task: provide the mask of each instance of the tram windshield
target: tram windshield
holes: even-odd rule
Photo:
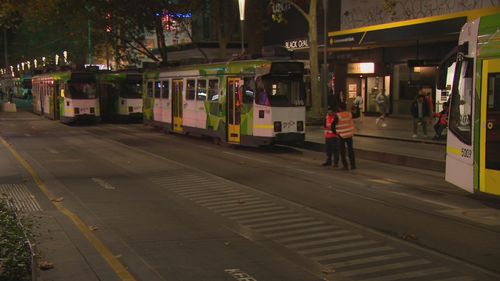
[[[267,75],[262,77],[258,77],[256,81],[256,93],[255,104],[264,105],[279,107],[287,107],[304,106],[304,89],[302,80],[295,76],[273,76]]]
[[[464,58],[457,63],[451,97],[450,117],[449,126],[450,130],[460,139],[467,144],[471,144],[472,95],[472,86],[473,64],[472,59]]]
[[[120,94],[121,97],[126,98],[134,99],[138,99],[142,98],[142,83],[138,81],[127,81],[121,85]]]
[[[77,99],[95,99],[96,97],[96,87],[95,83],[91,82],[69,82],[68,85],[69,91],[69,95],[67,95],[68,98]]]

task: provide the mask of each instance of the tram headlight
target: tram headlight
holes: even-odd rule
[[[304,122],[302,121],[297,121],[297,131],[304,131]]]
[[[77,107],[74,108],[74,113],[76,114],[80,114],[80,109]]]
[[[274,132],[281,132],[282,130],[282,123],[280,121],[276,121],[275,123],[274,121]]]

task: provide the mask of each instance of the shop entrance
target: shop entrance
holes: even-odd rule
[[[347,97],[351,104],[358,94],[363,98],[363,104],[362,111],[366,113],[378,113],[379,111],[376,101],[376,96],[383,91],[385,92],[387,102],[390,110],[390,100],[389,96],[390,92],[390,76],[371,76],[358,75],[355,77],[351,76],[347,78]]]

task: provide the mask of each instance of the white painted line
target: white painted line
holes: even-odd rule
[[[349,271],[345,271],[341,273],[344,276],[354,276],[364,274],[379,272],[389,270],[398,269],[416,266],[419,265],[430,264],[431,262],[427,260],[421,259],[417,259],[419,260],[413,260],[395,263],[385,264],[378,266],[371,267],[353,270]]]
[[[463,276],[461,277],[455,277],[443,279],[435,280],[436,281],[474,281],[478,280],[469,276]]]
[[[263,163],[269,164],[273,164],[273,162],[268,161],[260,159],[254,158],[255,157],[246,156],[239,154],[226,151],[223,151],[223,153],[238,157],[246,159]]]
[[[280,237],[288,237],[292,235],[297,235],[309,233],[314,233],[318,231],[333,230],[338,229],[338,227],[331,225],[324,225],[322,226],[312,227],[308,228],[300,229],[292,231],[282,232],[270,234],[266,235],[266,236],[271,238],[273,239],[277,239]]]
[[[215,211],[223,215],[235,214],[245,210],[258,210],[258,208],[276,206],[278,205],[268,201],[260,200],[262,201],[252,202],[248,204],[232,204],[235,206],[226,206],[221,208],[217,208]]]
[[[235,280],[240,281],[257,281],[257,279],[256,279],[247,273],[243,271],[240,269],[225,269],[224,271],[233,277]]]
[[[246,219],[242,220],[236,220],[239,222],[245,224],[255,223],[269,221],[280,222],[284,219],[288,219],[292,218],[303,217],[303,214],[297,213],[286,213],[284,214],[277,215],[271,216],[262,216],[259,218]]]
[[[216,203],[204,204],[204,207],[206,207],[217,212],[221,210],[223,210],[236,206],[248,206],[252,204],[262,203],[267,201],[264,201],[260,198],[255,197],[255,198],[246,199],[246,200],[242,202],[240,201],[236,201],[220,203]]]
[[[59,152],[52,148],[47,148],[48,151],[53,154],[59,154]]]
[[[349,257],[364,254],[380,252],[394,250],[394,248],[388,246],[384,246],[382,247],[368,248],[366,249],[356,250],[334,254],[332,254],[321,256],[312,258],[316,261],[324,261],[333,259]]]
[[[234,220],[244,220],[254,218],[260,218],[266,216],[271,216],[283,214],[288,214],[292,213],[292,211],[283,207],[280,208],[278,207],[274,208],[269,208],[272,210],[266,210],[257,212],[253,212],[248,214],[238,215],[233,215],[228,217]]]
[[[425,202],[437,205],[444,207],[453,209],[457,209],[461,208],[461,207],[454,205],[448,204],[433,200],[429,199],[419,196],[412,195],[400,192],[392,191],[390,191],[391,193],[406,197],[416,199],[416,200]]]
[[[311,255],[319,253],[331,251],[335,250],[339,250],[348,248],[352,248],[362,246],[372,245],[378,243],[378,242],[371,240],[363,240],[363,241],[348,243],[343,243],[339,245],[335,245],[324,247],[309,249],[307,249],[299,251],[300,254],[305,255]]]
[[[407,272],[397,274],[381,276],[382,277],[371,278],[359,280],[362,281],[391,281],[403,279],[407,279],[426,276],[441,273],[448,272],[451,270],[450,269],[443,267],[440,267],[436,268]]]
[[[291,229],[301,228],[320,225],[325,225],[325,222],[315,220],[317,221],[311,221],[302,223],[298,223],[289,225],[273,226],[264,228],[261,228],[257,231],[262,232],[266,232],[283,231],[287,231]]]
[[[279,221],[270,222],[253,224],[251,223],[247,223],[249,224],[243,223],[243,224],[250,227],[254,229],[258,229],[263,228],[270,226],[274,226],[278,224],[285,224],[301,222],[309,221],[313,221],[314,219],[310,217],[307,217],[301,214],[301,217],[292,219],[288,219]]]
[[[318,232],[311,234],[294,236],[294,237],[285,238],[281,239],[277,239],[277,241],[283,244],[290,243],[297,241],[316,238],[323,238],[328,237],[337,236],[341,234],[347,234],[351,232],[347,230],[337,230],[335,231]]]
[[[356,265],[360,265],[368,263],[376,262],[394,259],[405,257],[409,257],[411,255],[407,253],[393,253],[395,254],[391,254],[362,258],[351,260],[341,262],[337,262],[330,264],[333,265],[336,269],[340,268],[345,267]]]
[[[107,190],[115,190],[116,188],[110,184],[105,181],[105,180],[98,178],[91,178],[91,180],[95,182],[102,187]]]
[[[331,243],[338,242],[354,240],[359,240],[364,238],[363,236],[359,235],[347,235],[349,236],[334,237],[326,239],[312,241],[299,243],[291,244],[287,245],[288,248],[294,249],[306,247],[320,246]]]

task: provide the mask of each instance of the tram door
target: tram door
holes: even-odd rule
[[[480,153],[480,191],[489,194],[500,195],[500,59],[484,60],[483,65],[481,100]]]
[[[242,96],[240,92],[242,88],[240,85],[242,84],[242,80],[238,78],[228,78],[227,83],[227,121],[228,127],[227,131],[228,135],[228,142],[233,143],[240,143],[240,130],[241,108]]]
[[[183,130],[182,126],[183,110],[183,100],[182,96],[183,88],[183,80],[181,79],[175,79],[173,80],[172,81],[172,111],[173,127],[173,131],[176,132],[182,132]]]

